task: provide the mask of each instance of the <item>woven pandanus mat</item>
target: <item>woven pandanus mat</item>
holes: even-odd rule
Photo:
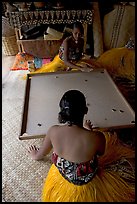
[[[30,144],[34,144],[40,146],[43,140],[44,139],[37,139],[27,140],[23,141],[18,139],[20,132],[22,114],[22,110],[24,102],[25,84],[25,80],[21,80],[21,76],[22,77],[26,71],[18,71],[14,72],[10,72],[9,76],[7,77],[7,81],[3,84],[2,89],[2,196],[3,202],[41,202],[41,193],[44,180],[47,175],[49,169],[51,164],[50,158],[50,154],[43,160],[39,161],[35,161],[31,159],[28,155],[27,150]]]

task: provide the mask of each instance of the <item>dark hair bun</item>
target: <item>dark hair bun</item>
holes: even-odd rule
[[[59,113],[59,122],[62,123],[66,123],[68,120],[69,122],[70,114],[69,110],[62,109]]]
[[[83,119],[84,115],[87,111],[85,96],[80,91],[76,90],[68,90],[63,96],[61,100],[59,105],[61,110],[59,113],[59,122],[62,123],[68,122],[76,124],[79,120]]]

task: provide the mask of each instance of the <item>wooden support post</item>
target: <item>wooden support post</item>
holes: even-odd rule
[[[16,28],[15,27],[15,32],[17,40],[17,44],[18,46],[19,52],[24,52],[24,50],[21,40],[20,42],[21,34],[21,30]]]
[[[98,2],[93,2],[93,8],[94,12],[93,19],[93,32],[94,48],[94,55],[95,57],[99,57],[103,52],[103,41],[102,30],[100,17],[99,8]]]

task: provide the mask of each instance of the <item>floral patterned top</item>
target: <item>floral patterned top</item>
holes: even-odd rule
[[[86,162],[78,163],[71,162],[66,160],[66,159],[60,157],[55,153],[53,151],[52,157],[52,161],[58,169],[62,176],[70,182],[71,182],[76,185],[82,185],[87,183],[90,182],[96,173],[98,168],[98,161],[96,156],[91,160]]]
[[[80,40],[79,43],[76,43],[73,39],[72,37],[69,37],[67,42],[68,44],[68,59],[71,61],[77,61],[81,59],[83,51],[83,39]],[[64,61],[64,47],[62,42],[62,46],[61,44],[59,51],[59,55],[60,59]]]

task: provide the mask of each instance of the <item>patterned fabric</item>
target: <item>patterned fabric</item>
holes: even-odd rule
[[[82,185],[87,183],[92,180],[92,179],[96,173],[96,172],[98,168],[98,164],[96,155],[92,160],[86,162],[78,163],[71,162],[65,159],[60,157],[55,153],[53,151],[52,157],[52,161],[58,169],[62,176],[70,182],[76,185]]]
[[[28,25],[32,24],[34,25],[41,24],[41,20],[43,24],[56,24],[54,23],[61,24],[65,24],[69,23],[69,24],[73,23],[77,20],[78,20],[82,23],[85,23],[92,24],[92,19],[93,11],[91,10],[59,10],[61,11],[55,10],[45,10],[41,11],[35,11],[17,12],[9,12],[9,19],[11,26],[13,26],[15,28],[21,28],[22,25]]]
[[[114,77],[112,76],[113,79],[119,89],[130,105],[135,112],[135,81],[122,77]]]
[[[11,70],[28,70],[28,65],[27,61],[35,60],[33,59],[35,58],[31,55],[29,55],[25,53],[18,53],[15,57],[14,63],[12,67],[11,66]]]
[[[68,48],[68,59],[72,61],[77,61],[81,59],[83,51],[81,48],[82,47],[84,46],[82,44],[81,46],[82,42],[82,40],[80,41],[81,44],[80,44],[75,43],[75,41],[71,38],[73,37],[68,37],[68,42],[67,40]],[[63,43],[60,47],[59,51],[59,55],[60,59],[64,61],[64,48]]]
[[[32,55],[30,55],[26,53],[18,53],[15,57],[14,63],[12,67],[11,66],[11,70],[28,70],[28,61],[34,61],[34,64],[36,69],[41,67],[41,66],[50,62],[51,60],[49,58],[45,59],[40,58],[36,57],[35,57]]]
[[[123,158],[121,158],[121,159],[105,167],[105,168],[108,172],[112,172],[113,171],[119,173],[119,174],[124,180],[124,181],[129,182],[129,184],[135,183],[134,182],[135,174],[135,168],[127,159]]]
[[[103,34],[104,49],[107,50],[111,49],[112,48],[116,48],[125,46],[130,37],[135,38],[135,7],[130,5],[115,5],[113,10],[105,15],[104,17],[103,24],[103,30],[104,36]]]

